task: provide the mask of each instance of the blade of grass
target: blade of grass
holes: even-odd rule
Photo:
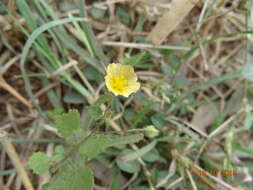
[[[57,108],[62,107],[61,103],[59,99],[54,92],[54,90],[50,89],[52,90],[50,90],[46,93],[48,97],[49,100],[54,107],[55,108]],[[48,79],[44,78],[43,77],[42,82],[44,87],[50,85],[50,81]]]
[[[216,78],[210,80],[199,85],[195,85],[197,86],[191,88],[185,92],[182,96],[182,97],[186,97],[192,93],[193,93],[198,90],[207,88],[211,86],[219,83],[225,80],[237,78],[241,77],[241,71],[237,71],[237,72],[230,73]]]
[[[217,40],[218,39],[223,38],[227,38],[232,37],[236,35],[240,35],[245,34],[245,35],[249,34],[253,34],[253,31],[249,31],[251,30],[247,31],[243,31],[230,33],[226,34],[218,35],[209,39],[205,39],[200,43],[203,45],[207,45]],[[197,46],[194,46],[181,58],[186,59],[190,56],[197,50],[199,49],[199,45],[195,45]]]
[[[92,48],[90,44],[88,39],[87,38],[85,34],[77,22],[73,22],[74,25],[81,38],[83,42],[87,48],[92,57],[94,57],[94,53]]]
[[[33,0],[29,2],[31,3],[31,4],[34,8],[38,14],[40,19],[42,23],[46,23],[50,21],[48,16],[50,16],[45,10],[40,3],[40,1],[35,0],[35,1]],[[65,46],[64,45],[57,36],[57,34],[56,36],[58,30],[60,30],[60,28],[56,30],[53,28],[54,29],[49,29],[48,31],[50,35],[53,39],[62,55],[64,55],[65,50]],[[54,20],[56,20],[55,18]]]
[[[85,49],[81,48],[77,43],[75,39],[69,35],[63,27],[59,26],[59,29],[56,31],[54,31],[56,36],[60,39],[62,44],[63,44],[70,50],[71,50],[77,54],[84,60],[89,64],[99,71],[102,74],[106,73],[105,72],[103,68],[101,68],[101,67],[96,59],[90,56]],[[54,20],[58,20],[59,18],[52,9],[45,1],[41,0],[40,1],[44,8],[47,12]],[[96,41],[92,41],[93,44]],[[79,17],[82,18],[84,17]]]
[[[25,144],[30,143],[47,143],[45,144],[52,143],[58,143],[62,142],[62,139],[48,139],[44,138],[32,139],[19,138],[15,139],[14,138],[9,140],[11,140],[11,142],[16,143],[27,143]]]
[[[37,24],[35,20],[34,19],[34,15],[32,15],[32,11],[29,8],[26,2],[27,1],[21,0],[17,0],[17,4],[20,11],[22,15],[25,19],[28,25],[31,29],[33,29],[37,28]]]
[[[101,64],[104,68],[109,62],[109,61],[107,57],[105,56],[101,47],[99,47],[98,43],[89,23],[87,22],[85,23],[81,23],[82,28],[87,36],[87,38],[89,41],[93,50],[93,52],[95,52],[98,58],[103,62]],[[80,17],[82,17],[87,18],[87,14],[85,10],[86,6],[86,4],[84,0],[78,0],[78,4],[80,9]]]
[[[34,15],[32,15],[32,11],[29,8],[26,2],[27,1],[22,0],[18,0],[17,3],[19,9],[22,15],[25,19],[28,24],[28,25],[32,31],[33,30],[36,28],[37,28],[37,24],[35,20],[34,19]],[[47,41],[43,35],[40,35],[37,39],[38,43],[41,47],[45,47],[42,49],[46,50],[49,50],[49,47]],[[47,54],[50,54],[50,51],[47,51]]]
[[[28,94],[36,108],[43,117],[44,115],[38,105],[38,104],[35,100],[35,98],[32,92],[30,83],[25,67],[26,59],[28,55],[30,48],[31,50],[32,45],[38,36],[42,33],[50,28],[60,25],[70,22],[77,21],[84,21],[84,19],[82,18],[64,18],[66,19],[62,19],[53,21],[41,26],[34,31],[27,41],[24,47],[21,55],[20,66],[22,75],[25,82],[25,88]]]
[[[16,169],[10,169],[6,170],[0,170],[0,176],[6,176],[16,173]]]

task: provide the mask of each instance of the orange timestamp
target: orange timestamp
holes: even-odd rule
[[[236,170],[230,169],[223,169],[219,170],[217,169],[213,169],[211,170],[207,170],[209,171],[203,170],[198,170],[198,175],[203,176],[207,176],[207,172],[214,176],[218,176],[229,177],[233,177],[237,175],[237,174]]]

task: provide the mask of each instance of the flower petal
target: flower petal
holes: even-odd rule
[[[109,64],[107,67],[107,74],[111,76],[117,76],[120,72],[120,70],[121,64],[111,63],[113,64]]]
[[[136,82],[137,80],[137,76],[134,71],[133,67],[128,65],[122,65],[120,71],[123,76],[124,76],[127,81],[132,82]]]
[[[128,86],[125,91],[126,92],[124,92],[120,95],[127,97],[131,94],[137,92],[140,88],[140,83],[138,82],[130,82]]]
[[[105,83],[109,91],[113,92],[114,95],[121,95],[125,97],[128,97],[130,94],[135,92],[139,90],[140,86],[140,83],[137,82],[137,76],[134,71],[133,67],[128,65],[117,64],[113,63],[114,64],[109,64],[107,67],[107,74],[105,77]]]
[[[105,77],[105,81],[106,87],[107,87],[109,91],[113,91],[113,89],[111,85],[111,81],[109,80],[111,80],[109,75],[106,75]]]

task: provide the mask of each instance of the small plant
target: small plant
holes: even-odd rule
[[[72,109],[67,112],[69,113],[62,113],[58,111],[53,111],[48,114],[53,119],[53,124],[57,129],[58,135],[62,137],[63,141],[62,145],[57,145],[52,156],[48,156],[43,152],[36,152],[30,157],[29,166],[33,171],[34,173],[40,175],[49,172],[52,174],[51,181],[43,186],[44,190],[93,190],[94,182],[92,170],[85,164],[90,160],[109,147],[119,145],[137,142],[143,138],[143,134],[142,133],[125,136],[120,136],[111,134],[108,132],[101,132],[97,129],[108,120],[107,116],[108,110],[103,113],[100,107],[104,103],[110,100],[113,96],[109,95],[103,95],[93,105],[88,107],[88,113],[90,117],[94,122],[94,127],[89,126],[84,128],[84,127],[80,125],[80,116],[77,110]],[[120,95],[129,96],[132,92],[136,92],[139,88],[140,84],[136,82],[137,78],[132,67],[118,64],[109,64],[107,71],[106,82],[108,89],[112,91],[116,95]],[[121,80],[115,81],[118,76]]]

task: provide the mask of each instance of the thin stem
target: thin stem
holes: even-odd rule
[[[0,141],[5,149],[13,164],[16,170],[18,175],[23,183],[26,190],[35,190],[29,178],[21,161],[14,147],[8,138],[6,132],[1,130],[0,133]]]

